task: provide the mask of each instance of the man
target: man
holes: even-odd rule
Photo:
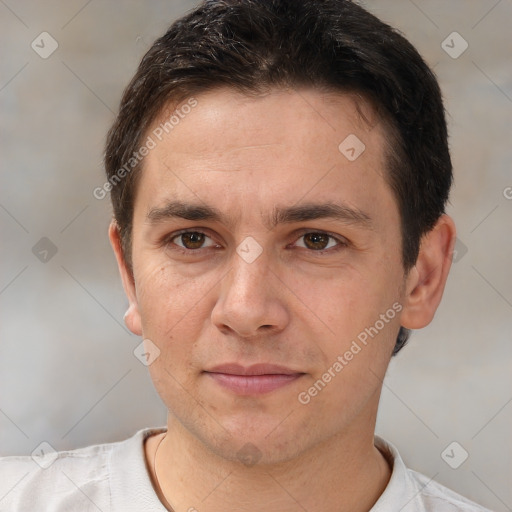
[[[0,465],[7,494],[0,503],[1,510],[161,510],[213,512],[222,511],[476,511],[485,509],[406,467],[395,448],[374,434],[379,398],[388,362],[406,343],[410,330],[425,327],[432,319],[443,295],[455,239],[454,221],[444,213],[452,178],[443,105],[435,77],[408,41],[357,5],[345,0],[209,0],[172,25],[147,53],[122,98],[119,114],[108,136],[105,160],[114,213],[109,234],[130,305],[124,319],[131,331],[143,338],[151,377],[168,411],[168,428],[143,430],[127,441],[61,453],[40,466],[28,458],[5,458]]]

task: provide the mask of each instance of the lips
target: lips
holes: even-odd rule
[[[238,395],[252,395],[270,392],[283,387],[305,375],[303,372],[299,372],[283,366],[272,364],[257,364],[245,367],[236,363],[229,363],[216,366],[206,371],[206,375],[222,387]]]
[[[254,376],[261,375],[289,375],[301,373],[280,365],[270,364],[255,364],[248,367],[245,367],[236,363],[228,363],[213,367],[213,368],[207,371],[213,373],[220,373],[234,375],[250,375]]]

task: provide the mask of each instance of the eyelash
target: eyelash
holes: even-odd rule
[[[202,234],[211,239],[211,237],[205,232],[199,229],[192,229],[194,230],[187,229],[172,234],[164,238],[162,242],[164,246],[168,247],[172,245],[172,250],[188,255],[195,254],[201,254],[205,250],[216,247],[204,247],[197,249],[186,249],[174,243],[173,240],[184,234],[195,233]],[[305,249],[314,255],[322,256],[326,253],[334,253],[349,246],[349,242],[345,239],[327,232],[310,230],[311,231],[302,231],[297,240],[309,234],[314,234],[325,235],[337,242],[337,245],[328,249],[318,250],[309,249],[306,247],[300,249]]]

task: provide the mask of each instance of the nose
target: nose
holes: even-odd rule
[[[249,263],[242,258],[237,253],[233,254],[233,261],[230,269],[221,282],[219,296],[212,312],[211,318],[214,325],[225,334],[236,333],[239,337],[248,338],[278,333],[284,329],[289,320],[289,314],[285,301],[285,295],[280,280],[270,268],[268,259],[264,252],[256,260]]]

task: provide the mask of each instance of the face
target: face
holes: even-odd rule
[[[384,132],[367,106],[361,105],[370,123],[362,120],[351,96],[309,90],[276,90],[262,97],[247,97],[227,88],[196,95],[194,108],[176,109],[182,114],[167,135],[161,128],[173,111],[164,112],[147,133],[156,143],[146,156],[134,207],[132,242],[133,280],[124,276],[131,306],[126,322],[134,332],[152,341],[149,349],[160,353],[149,368],[155,385],[170,414],[194,438],[225,458],[234,459],[242,447],[251,442],[265,462],[287,461],[324,440],[365,430],[372,431],[381,385],[399,329],[404,276],[401,258],[400,218],[397,203],[385,179]],[[250,371],[268,376],[239,376]],[[267,364],[284,368],[249,367]]]

